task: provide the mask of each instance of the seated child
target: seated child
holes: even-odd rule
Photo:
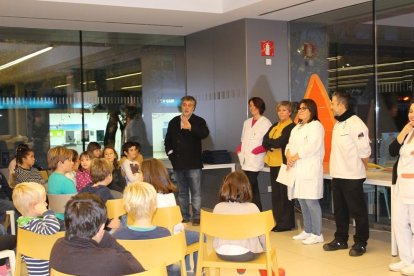
[[[107,200],[113,199],[113,197],[110,190],[107,186],[111,183],[112,179],[112,172],[113,168],[112,164],[107,161],[106,159],[102,158],[96,158],[92,160],[90,168],[91,176],[91,182],[84,187],[78,192],[82,193],[86,193],[85,192],[97,194],[103,201],[105,204]]]
[[[97,195],[86,193],[75,195],[67,204],[65,210],[65,225],[66,229],[65,238],[58,239],[51,250],[50,267],[60,272],[72,275],[125,275],[142,272],[144,270],[140,263],[127,251],[120,245],[116,241],[113,237],[104,230],[104,226],[106,219],[106,210],[105,205]]]
[[[143,161],[141,166],[143,175],[144,182],[151,183],[149,184],[153,185],[157,192],[157,208],[169,207],[177,205],[174,193],[178,190],[169,178],[167,170],[164,165],[163,162],[157,159],[151,158]],[[185,230],[186,242],[188,246],[189,245],[194,243],[198,243],[199,239],[199,233],[195,231]],[[179,232],[184,231],[186,224],[180,223],[174,226],[174,234]],[[197,260],[198,256],[198,252],[193,253],[194,265],[194,271],[196,271]],[[189,256],[186,256],[186,263],[187,271],[190,271],[190,267]]]
[[[73,154],[71,150],[61,146],[56,147],[52,148],[48,151],[48,163],[49,169],[54,172],[49,176],[48,181],[48,194],[76,194],[77,192],[74,182],[65,176],[66,173],[71,171],[73,166],[72,156]],[[62,220],[64,219],[64,213],[56,213],[57,217]]]
[[[77,151],[73,149],[69,149],[72,151],[72,160],[73,164],[72,169],[70,172],[65,173],[65,176],[70,179],[75,183],[76,183],[76,174],[78,170],[80,163],[79,155]]]
[[[76,173],[76,188],[78,192],[88,184],[92,182],[92,180],[90,172],[91,168],[91,161],[95,158],[91,158],[87,151],[81,153],[80,158],[80,163],[78,169]]]
[[[18,211],[23,215],[17,219],[18,227],[43,235],[50,235],[54,234],[60,230],[60,224],[53,211],[48,211],[46,200],[46,192],[44,187],[40,184],[32,182],[24,182],[15,186],[13,193],[13,202]],[[24,259],[26,263],[29,275],[49,275],[49,262],[44,260],[34,259],[29,256],[25,256]]]
[[[117,239],[130,240],[141,240],[161,238],[163,237],[170,236],[169,230],[163,227],[156,226],[152,224],[152,218],[156,209],[156,192],[153,186],[144,182],[134,182],[127,186],[124,191],[124,206],[127,213],[133,217],[133,223],[126,228],[122,228],[115,232],[113,236]],[[180,268],[174,265],[171,265],[167,267],[168,276],[180,275]]]
[[[219,202],[214,208],[213,213],[226,214],[242,214],[259,213],[260,211],[258,207],[252,202],[252,193],[251,186],[247,177],[243,171],[236,171],[227,175],[219,192]],[[244,262],[254,260],[260,253],[264,252],[265,242],[263,237],[258,237],[245,240],[225,240],[217,238],[213,239],[213,246],[219,258],[227,261]]]
[[[117,191],[121,193],[123,193],[124,189],[125,189],[126,183],[125,179],[121,172],[121,169],[118,163],[118,157],[117,153],[113,147],[111,146],[106,146],[103,151],[103,157],[110,162],[113,166],[112,177],[112,181],[108,186],[109,189]]]
[[[102,153],[101,150],[101,145],[97,142],[90,142],[87,147],[87,150],[86,150],[91,159],[98,158],[100,158]]]
[[[35,158],[33,149],[30,149],[28,145],[24,144],[19,144],[16,150],[16,163],[17,163],[14,174],[15,185],[24,182],[35,182],[44,185],[46,182],[42,177],[38,169],[34,167],[35,162]]]
[[[122,145],[122,151],[126,158],[122,163],[121,167],[123,172],[124,173],[127,185],[130,183],[137,181],[142,181],[142,175],[139,162],[135,160],[137,157],[139,153],[136,143],[132,142],[126,142],[126,143]]]

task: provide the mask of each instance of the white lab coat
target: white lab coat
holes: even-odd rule
[[[294,127],[291,133],[288,145],[287,144],[286,151],[289,150],[291,155],[298,153],[299,159],[294,163],[295,175],[295,182],[293,188],[291,188],[288,194],[289,198],[308,199],[319,199],[323,197],[323,169],[324,147],[324,129],[322,125],[319,121],[315,120],[305,124],[299,124]]]
[[[247,119],[244,123],[241,138],[241,144],[242,144],[240,153],[238,154],[239,160],[243,170],[256,172],[261,170],[264,166],[264,160],[265,152],[255,155],[250,152],[257,147],[262,145],[262,141],[264,136],[272,125],[270,121],[265,117],[261,116],[254,125],[252,128],[252,118]]]

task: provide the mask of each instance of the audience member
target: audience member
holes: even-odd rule
[[[258,207],[252,202],[253,197],[250,183],[245,173],[241,171],[235,171],[226,176],[219,192],[219,202],[214,208],[213,213],[224,214],[244,214],[259,213],[260,211]],[[227,261],[244,262],[254,260],[260,253],[264,252],[265,246],[265,242],[264,237],[257,237],[244,240],[228,240],[217,238],[213,239],[213,246],[219,258]]]
[[[92,159],[86,150],[85,152],[81,153],[80,158],[80,164],[76,173],[76,187],[77,191],[79,191],[83,189],[86,185],[92,182],[90,170],[91,168],[91,161],[93,158]]]
[[[101,150],[101,145],[97,142],[90,142],[87,147],[87,150],[86,150],[89,155],[91,159],[96,158],[100,158],[102,153]]]
[[[109,189],[117,191],[121,193],[124,191],[126,184],[125,178],[122,175],[121,169],[118,163],[118,157],[117,153],[113,147],[111,146],[106,146],[103,151],[103,157],[110,162],[113,166],[112,177],[112,181],[108,186]]]
[[[31,231],[38,234],[46,235],[50,235],[54,234],[60,230],[60,224],[53,211],[47,209],[46,196],[45,188],[41,184],[33,182],[23,182],[15,186],[13,193],[13,202],[17,209],[22,215],[17,221],[19,227],[23,229]],[[28,269],[29,275],[49,275],[49,262],[44,260],[34,259],[29,256],[23,256]]]
[[[135,160],[137,157],[139,153],[137,146],[134,142],[127,142],[122,145],[122,151],[126,158],[123,162],[122,165],[122,171],[124,172],[127,185],[133,182],[142,180],[142,173],[140,169],[140,164]]]
[[[65,237],[58,240],[55,244],[52,249],[50,261],[50,267],[60,272],[72,275],[88,276],[91,275],[124,275],[142,272],[144,270],[140,263],[127,251],[120,245],[116,241],[109,233],[104,230],[106,218],[106,210],[105,205],[97,195],[87,193],[75,195],[67,204],[65,210],[65,224],[66,230]]]
[[[77,192],[74,182],[70,179],[65,176],[66,173],[71,171],[73,167],[73,163],[72,156],[73,155],[72,151],[66,148],[61,146],[56,147],[52,148],[48,151],[48,163],[49,169],[53,171],[48,180],[48,194],[76,194]],[[62,220],[64,219],[64,213],[56,213],[57,217]]]
[[[65,176],[70,179],[75,183],[76,183],[76,174],[78,170],[80,163],[79,155],[77,151],[73,149],[69,149],[71,150],[73,155],[72,156],[72,160],[73,164],[72,169],[70,172],[65,173]]]
[[[24,182],[35,182],[44,185],[46,182],[42,177],[38,169],[34,167],[35,161],[34,150],[29,148],[28,144],[20,144],[16,149],[16,161],[17,165],[15,171],[15,185]]]

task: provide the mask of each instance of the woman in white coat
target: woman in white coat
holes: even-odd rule
[[[292,130],[286,150],[287,165],[289,169],[293,168],[295,171],[295,183],[289,195],[293,198],[297,198],[301,207],[303,217],[304,231],[292,238],[296,240],[302,240],[302,244],[311,244],[322,243],[324,240],[321,232],[322,222],[322,214],[319,199],[323,197],[323,168],[324,146],[324,129],[318,118],[316,103],[310,99],[304,99],[299,102],[298,116],[299,122]]]
[[[414,102],[411,102],[408,115],[408,122],[399,134],[393,143],[389,147],[390,156],[395,156],[399,155],[399,159],[394,166],[393,175],[393,184],[396,184],[394,190],[393,205],[392,212],[393,226],[399,253],[400,261],[389,265],[390,271],[399,271],[404,275],[414,275],[414,253],[413,249],[414,241],[414,232],[413,228],[414,224]]]
[[[244,122],[241,138],[241,143],[236,150],[238,154],[239,160],[243,170],[248,178],[252,188],[253,198],[252,202],[256,204],[261,211],[262,209],[259,188],[257,178],[259,172],[264,168],[264,158],[266,150],[262,145],[263,136],[264,136],[272,124],[267,118],[262,115],[265,110],[265,103],[260,97],[251,97],[248,102],[250,114],[253,116]]]

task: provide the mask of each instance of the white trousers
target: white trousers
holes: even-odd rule
[[[399,256],[402,261],[407,264],[414,264],[414,204],[404,204],[402,199],[399,195],[398,187],[396,187],[393,202],[392,217],[393,223],[393,228],[395,235],[398,248]]]

